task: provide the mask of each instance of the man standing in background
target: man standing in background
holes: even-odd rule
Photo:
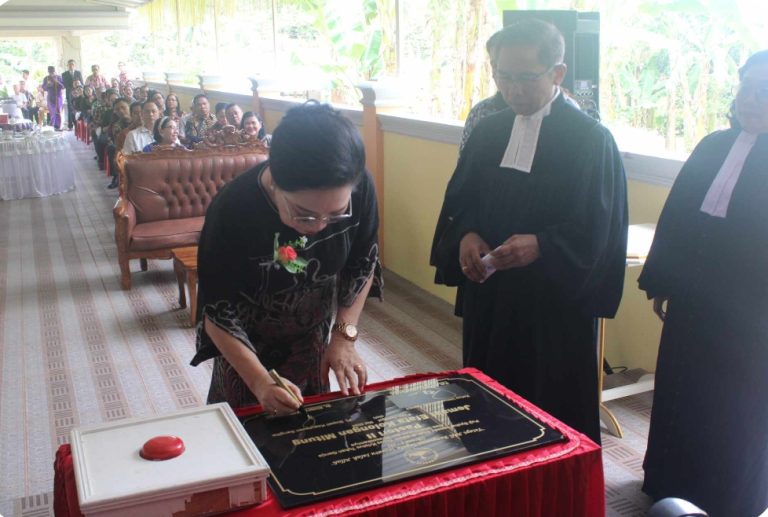
[[[72,96],[73,89],[75,88],[75,81],[79,81],[82,85],[83,79],[81,72],[75,69],[76,67],[75,59],[69,59],[67,63],[67,70],[61,75],[65,86],[68,117],[68,127],[70,130],[73,128],[75,120],[75,109]]]

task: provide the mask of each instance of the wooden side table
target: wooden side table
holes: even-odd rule
[[[197,285],[197,257],[198,247],[194,246],[172,249],[171,253],[173,260],[173,265],[177,278],[179,290],[179,302],[181,309],[187,306],[184,286],[185,280],[189,290],[190,306],[190,321],[194,326],[196,323],[196,309],[197,301],[196,297]]]

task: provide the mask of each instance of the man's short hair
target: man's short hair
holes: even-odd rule
[[[196,105],[198,99],[203,98],[204,98],[207,100],[209,100],[207,95],[205,93],[201,93],[194,96],[192,104],[193,106]]]
[[[157,107],[157,106],[154,100],[149,99],[145,101],[144,101],[141,103],[142,107],[142,112],[144,108],[144,107],[151,104]]]
[[[531,46],[538,48],[538,62],[548,68],[563,63],[564,53],[564,38],[558,29],[553,24],[534,18],[530,18],[515,22],[498,32],[498,39],[494,40],[495,34],[491,39],[497,48],[508,47]]]
[[[22,74],[28,74],[30,73],[29,70],[25,69],[23,71],[22,69]]]
[[[69,59],[67,62],[67,64],[74,63],[75,63],[75,60],[73,59]]]

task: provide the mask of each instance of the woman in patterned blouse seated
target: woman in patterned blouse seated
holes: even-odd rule
[[[150,152],[159,147],[171,147],[180,146],[178,124],[172,117],[165,116],[155,121],[153,132],[153,134],[155,141],[143,148],[142,152]]]
[[[249,111],[242,115],[240,128],[246,137],[252,138],[256,138],[264,142],[268,146],[271,144],[272,134],[267,134],[259,117],[255,112]]]

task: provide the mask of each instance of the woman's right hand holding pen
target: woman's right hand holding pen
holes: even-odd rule
[[[260,374],[251,387],[251,389],[256,396],[265,412],[274,415],[285,415],[295,413],[303,402],[303,398],[300,389],[290,381],[284,378],[282,380],[287,389],[290,389],[296,397],[295,398],[276,383],[265,369],[263,378]]]

